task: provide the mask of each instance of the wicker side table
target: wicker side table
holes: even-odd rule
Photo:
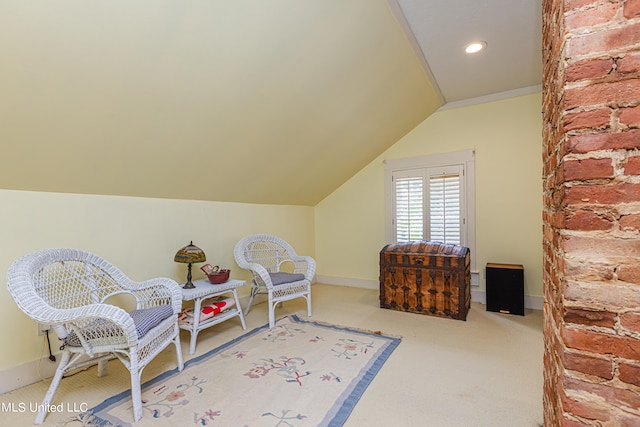
[[[200,280],[192,281],[196,288],[188,289],[182,289],[182,296],[184,301],[194,301],[193,314],[193,324],[182,323],[178,326],[182,329],[190,331],[191,336],[190,343],[189,354],[195,354],[195,349],[197,336],[200,331],[204,329],[227,320],[236,316],[240,317],[242,326],[246,331],[246,325],[238,297],[236,289],[247,284],[242,280],[231,279],[221,284],[212,284],[207,280]],[[200,313],[202,305],[202,301],[210,298],[219,296],[228,293],[232,293],[235,300],[235,306],[206,320],[200,322]]]

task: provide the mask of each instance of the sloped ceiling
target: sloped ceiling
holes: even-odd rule
[[[61,0],[57,1],[5,0],[0,3],[0,133],[0,188],[8,189],[313,206],[436,110],[442,103],[386,0],[91,0]]]

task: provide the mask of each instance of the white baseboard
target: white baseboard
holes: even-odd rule
[[[6,393],[49,378],[53,377],[61,356],[60,354],[56,354],[56,361],[52,362],[48,356],[44,356],[40,359],[18,365],[10,368],[4,369],[0,371],[0,394]]]
[[[471,301],[474,302],[480,303],[484,305],[486,305],[486,291],[483,290],[471,289]]]
[[[332,285],[350,287],[370,289],[379,289],[379,282],[375,280],[367,279],[360,279],[343,277],[333,276],[329,276],[317,275],[317,283],[327,284]]]
[[[537,296],[525,295],[525,308],[537,310],[543,310],[544,306],[544,297],[540,296]]]
[[[379,290],[379,281],[368,279],[359,279],[343,277],[317,275],[317,283],[340,286],[373,289]],[[486,304],[486,291],[478,289],[477,290],[478,274],[472,273],[471,300],[478,303]],[[525,295],[525,308],[529,309],[542,310],[543,308],[543,297],[537,296]]]

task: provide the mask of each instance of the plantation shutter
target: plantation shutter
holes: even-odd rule
[[[394,219],[396,239],[397,242],[408,242],[414,240],[424,240],[425,232],[425,203],[426,199],[424,190],[425,186],[424,176],[424,169],[416,169],[407,171],[401,171],[393,173],[394,189],[394,197],[395,215]]]
[[[460,245],[461,232],[460,175],[429,176],[429,222],[430,240]]]
[[[394,192],[394,217],[395,241],[400,242],[419,240],[428,240],[463,245],[463,235],[464,219],[462,214],[463,210],[463,176],[464,170],[462,164],[444,167],[433,167],[399,171],[393,172]]]
[[[424,234],[424,219],[425,215],[424,208],[424,179],[421,175],[416,177],[397,178],[395,182],[396,202],[396,231],[397,241],[402,241],[423,240]]]

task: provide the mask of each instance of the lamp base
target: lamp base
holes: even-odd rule
[[[184,289],[191,289],[195,288],[195,286],[192,282],[192,273],[191,268],[192,270],[192,264],[190,263],[189,262],[188,267],[187,282],[181,287]]]

